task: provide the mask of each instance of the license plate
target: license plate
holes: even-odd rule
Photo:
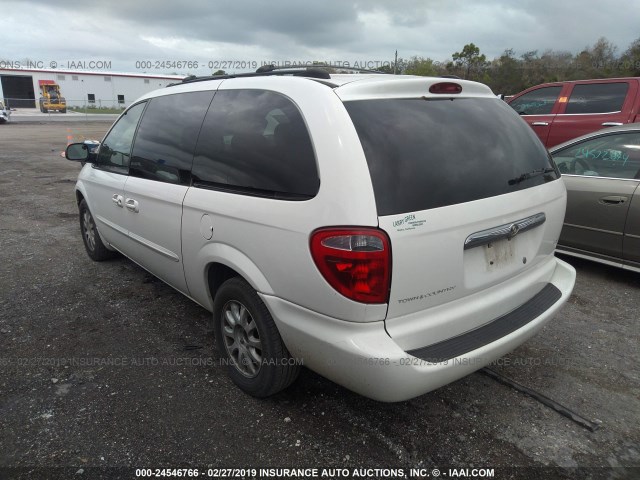
[[[512,239],[505,239],[489,243],[484,246],[485,256],[488,271],[497,270],[512,264],[515,260],[515,248],[516,238]]]

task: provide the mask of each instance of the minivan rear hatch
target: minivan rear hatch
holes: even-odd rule
[[[386,232],[391,240],[392,274],[387,320],[403,317],[410,318],[421,312],[477,294],[522,275],[526,271],[551,258],[562,223],[566,198],[560,175],[542,144],[531,130],[508,105],[489,93],[488,88],[468,82],[459,82],[462,86],[462,94],[429,95],[429,89],[435,79],[416,83],[425,94],[400,98],[396,95],[343,95],[343,102],[355,126],[367,160],[375,195],[380,228]],[[453,330],[463,332],[493,320],[480,315],[467,325],[457,325]],[[466,89],[485,89],[489,94],[463,95]],[[504,309],[508,311],[516,306],[513,300],[504,302]],[[545,285],[541,283],[530,287],[539,291]],[[531,297],[537,291],[522,293]]]

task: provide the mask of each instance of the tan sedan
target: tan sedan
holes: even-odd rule
[[[640,272],[640,122],[598,131],[569,141],[552,148],[550,152],[562,174],[568,193],[567,208],[564,225],[557,248],[558,252],[588,259],[615,266]]]

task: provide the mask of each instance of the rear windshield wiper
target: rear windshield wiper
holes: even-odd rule
[[[508,185],[513,185],[517,184],[534,177],[550,173],[555,172],[555,168],[548,167],[547,168],[534,170],[530,172],[524,173],[508,181]]]

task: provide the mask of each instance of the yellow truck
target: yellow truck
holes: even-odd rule
[[[52,110],[56,110],[61,113],[66,113],[67,109],[66,101],[60,92],[60,87],[52,80],[39,80],[40,95],[39,104],[41,112],[46,113]]]

